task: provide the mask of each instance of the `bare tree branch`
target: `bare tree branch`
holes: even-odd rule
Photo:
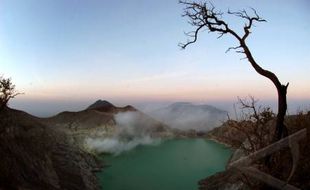
[[[234,47],[230,47],[224,52],[227,53],[231,50],[237,50],[237,51],[236,52],[239,53],[244,53],[242,51],[238,51],[238,50],[238,49],[243,48],[241,46],[238,46]]]
[[[196,42],[197,41],[197,37],[200,30],[205,27],[209,32],[215,32],[219,34],[218,38],[222,37],[225,34],[229,33],[236,37],[237,39],[241,39],[235,32],[228,27],[227,23],[222,20],[221,17],[224,13],[217,11],[215,11],[215,7],[211,4],[210,5],[210,9],[207,5],[207,3],[198,3],[194,2],[180,1],[180,3],[186,5],[184,12],[183,17],[187,17],[189,18],[189,22],[192,26],[196,27],[195,31],[191,31],[196,35],[192,36],[186,35],[192,39],[189,40],[185,43],[180,43],[179,46],[183,49],[187,47],[189,45]]]
[[[188,45],[196,42],[198,38],[198,34],[199,30],[204,26],[199,26],[196,30],[194,34],[194,36],[190,35],[189,36],[187,32],[187,36],[195,38],[193,40],[189,41],[187,41],[184,45],[183,43],[179,43],[179,46],[183,49],[185,49]]]

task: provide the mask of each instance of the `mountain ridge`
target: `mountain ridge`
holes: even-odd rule
[[[54,116],[47,118],[41,118],[40,120],[47,125],[51,127],[57,128],[66,132],[72,135],[78,134],[80,136],[88,136],[96,138],[99,137],[113,137],[122,127],[118,126],[117,119],[126,119],[138,126],[144,131],[145,130],[153,134],[169,131],[169,127],[161,122],[133,107],[134,106],[129,105],[122,107],[116,107],[111,103],[105,100],[97,100],[92,104],[85,109],[80,111],[73,112],[65,111],[58,114]]]

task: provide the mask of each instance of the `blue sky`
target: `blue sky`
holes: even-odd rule
[[[61,103],[71,101],[89,102],[100,98],[118,102],[161,101],[181,101],[206,102],[235,100],[237,96],[246,96],[250,94],[264,100],[276,100],[276,91],[268,80],[256,74],[246,60],[239,60],[243,57],[233,52],[225,53],[227,48],[236,44],[235,40],[228,35],[218,40],[214,34],[202,33],[197,43],[190,46],[185,50],[181,50],[176,44],[186,40],[183,32],[192,30],[186,19],[181,17],[183,6],[174,0],[127,0],[89,0],[0,0],[0,73],[6,77],[11,77],[18,90],[25,93],[12,102],[15,107],[24,108],[32,102],[42,102],[42,105],[49,105],[53,102]],[[228,9],[235,10],[254,8],[269,22],[256,24],[248,41],[250,47],[258,63],[276,73],[283,83],[290,82],[288,97],[293,100],[304,100],[309,105],[310,93],[309,77],[310,65],[310,21],[310,2],[306,0],[243,1],[219,0],[212,3],[224,12]],[[244,23],[240,19],[225,17],[231,26],[239,32]]]

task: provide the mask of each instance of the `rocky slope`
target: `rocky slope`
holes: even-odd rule
[[[301,113],[297,115],[286,116],[285,122],[288,128],[289,134],[292,134],[302,129],[307,128],[307,138],[300,141],[299,144],[299,159],[297,168],[292,178],[288,183],[300,189],[310,189],[310,163],[310,112],[306,113]],[[229,190],[244,189],[271,189],[266,184],[262,184],[252,178],[245,179],[238,171],[227,170],[226,171],[220,172],[214,175],[199,181],[199,190],[217,190],[225,189]],[[237,148],[228,164],[233,161],[238,159],[244,155],[241,150],[236,147],[237,142],[241,142],[246,140],[246,137],[239,131],[225,123],[222,126],[218,127],[207,133],[207,137],[221,143],[223,143],[233,148]],[[269,169],[272,176],[274,176],[283,180],[287,179],[287,174],[289,174],[292,163],[291,160],[292,159],[290,151],[287,149],[286,151],[282,151],[278,161]],[[272,120],[266,125],[269,130],[272,135],[274,125],[274,121]],[[243,183],[249,179],[253,186],[249,187],[249,184]]]
[[[138,120],[143,120],[148,123],[155,128],[163,128],[167,126],[159,122],[129,105],[122,107],[117,107],[110,103],[102,100],[97,100],[94,104],[90,105],[87,109],[81,111],[75,112],[62,112],[53,117],[40,119],[41,121],[49,126],[58,128],[60,129],[69,130],[72,132],[87,129],[85,130],[100,129],[108,133],[110,132],[113,133],[117,124],[115,118],[116,114],[131,112],[137,113],[139,115]]]
[[[39,190],[45,189],[49,190],[66,189],[71,190],[94,189],[100,189],[96,177],[93,171],[99,168],[100,166],[93,156],[82,150],[78,147],[71,143],[71,140],[65,134],[44,125],[39,119],[24,112],[7,108],[0,113],[0,173],[0,190],[10,189]]]
[[[81,111],[75,112],[67,112],[69,111],[62,112],[53,117],[41,119],[41,121],[45,123],[49,126],[58,128],[63,129],[67,129],[73,131],[88,129],[101,128],[108,132],[114,128],[115,124],[114,115],[121,112],[131,111],[135,111],[137,110],[130,106],[122,107],[116,107],[112,104],[106,101],[98,100],[94,104],[90,105],[87,109]]]
[[[39,121],[50,127],[63,132],[74,139],[74,143],[88,150],[90,148],[86,143],[89,138],[94,139],[116,138],[119,139],[131,139],[144,136],[157,137],[171,137],[174,135],[172,130],[166,125],[158,121],[129,105],[122,107],[117,107],[107,101],[99,100],[84,110],[75,112],[62,112],[50,118],[43,118]]]
[[[212,130],[207,132],[206,135],[207,138],[218,142],[226,145],[232,148],[239,148],[234,145],[239,144],[238,142],[241,142],[245,140],[246,136],[235,128],[229,126],[228,122],[224,122],[221,126],[217,127]]]

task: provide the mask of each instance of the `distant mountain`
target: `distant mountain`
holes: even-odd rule
[[[65,111],[58,114],[52,117],[48,118],[42,120],[50,126],[76,130],[81,129],[88,129],[100,127],[104,127],[107,130],[116,124],[114,119],[114,115],[120,112],[137,111],[135,108],[129,105],[124,107],[116,107],[111,103],[105,100],[98,100],[85,109],[85,110],[74,112]]]
[[[150,136],[154,133],[163,132],[168,131],[168,127],[162,123],[143,113],[132,106],[128,105],[124,107],[116,107],[111,103],[105,100],[99,100],[88,106],[85,110],[74,112],[67,112],[69,111],[62,112],[52,117],[44,119],[41,119],[43,123],[47,124],[49,126],[59,128],[79,135],[83,134],[86,135],[97,136],[101,135],[106,136],[112,136],[119,132],[121,128],[128,124],[132,126],[137,132],[142,133],[147,132]]]
[[[189,102],[178,102],[170,105],[156,110],[150,113],[151,116],[163,122],[173,128],[176,128],[184,130],[193,129],[200,131],[206,131],[218,126],[226,119],[227,112],[219,109],[213,106],[207,105],[206,104],[200,105],[193,104]]]
[[[115,107],[113,104],[105,100],[97,100],[96,102],[90,105],[87,109],[93,109],[104,108],[108,108]]]
[[[115,106],[111,103],[105,100],[97,100],[97,101],[89,106],[86,110],[96,110],[102,112],[113,112],[113,113],[117,112],[134,111],[138,111],[132,106],[128,105],[124,107],[117,107]]]

